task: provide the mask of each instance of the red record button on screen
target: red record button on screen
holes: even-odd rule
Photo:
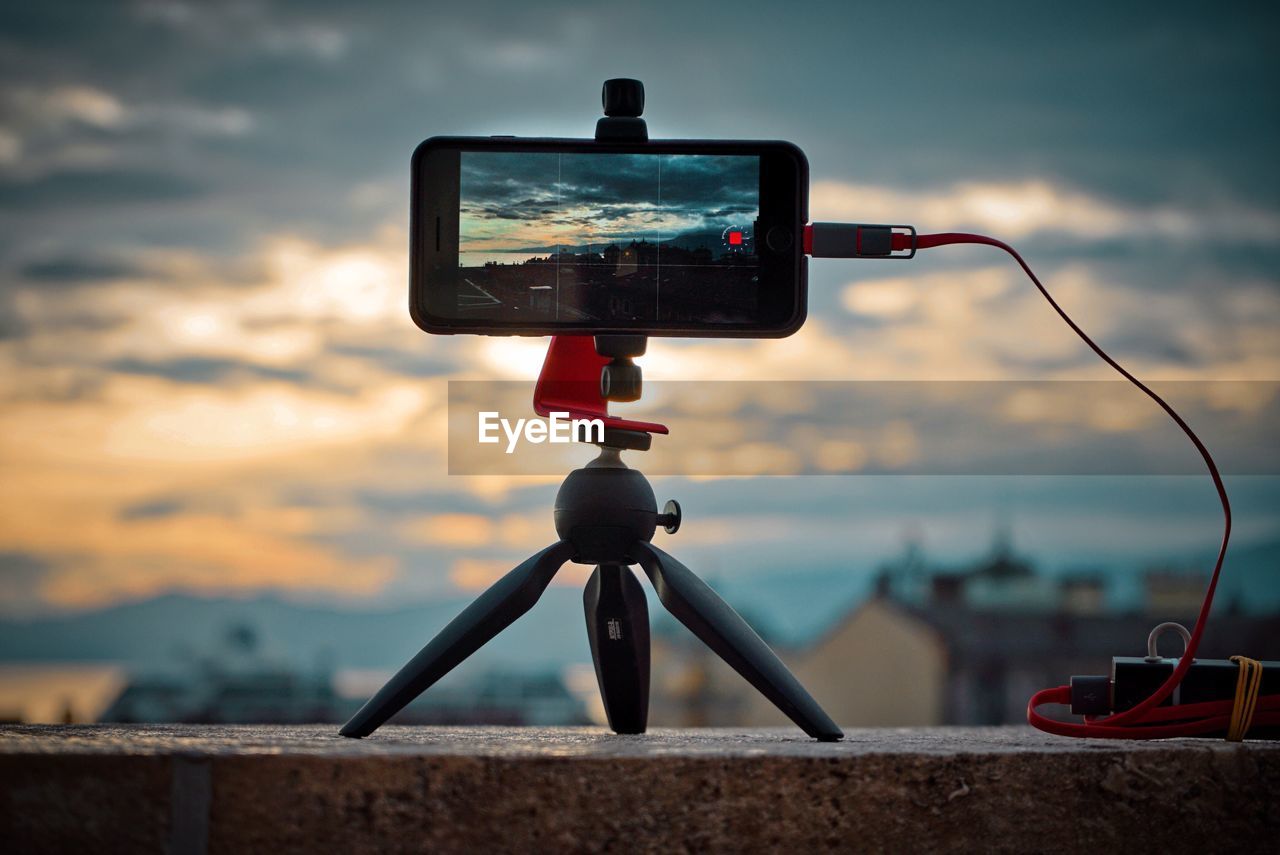
[[[741,225],[731,225],[725,227],[721,233],[722,249],[734,253],[745,252],[752,238],[750,229]]]

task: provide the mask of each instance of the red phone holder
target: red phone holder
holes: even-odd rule
[[[629,431],[647,434],[669,434],[668,428],[663,424],[618,418],[608,413],[608,400],[633,400],[639,397],[639,369],[629,363],[629,358],[602,354],[601,343],[591,336],[553,336],[534,391],[533,406],[538,415],[545,417],[552,412],[567,412],[571,418],[602,420],[606,430]],[[635,371],[634,394],[607,395],[610,373],[620,359],[626,360],[625,366]],[[639,353],[643,353],[643,337],[626,336],[617,339],[640,339]]]

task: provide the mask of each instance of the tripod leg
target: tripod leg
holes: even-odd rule
[[[766,644],[733,609],[709,587],[675,559],[650,543],[639,542],[633,548],[631,557],[644,568],[664,607],[809,735],[823,741],[835,741],[844,735]]]
[[[393,715],[531,608],[536,602],[561,566],[573,555],[574,549],[568,542],[560,541],[529,558],[485,591],[439,633],[347,722],[340,731],[341,735],[356,738],[369,735]]]
[[[595,569],[584,590],[584,603],[589,641],[598,682],[610,727],[619,734],[637,734],[646,731],[650,670],[650,640],[646,598],[642,587],[629,567],[621,564],[601,564]]]

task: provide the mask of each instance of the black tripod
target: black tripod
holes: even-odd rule
[[[648,450],[651,440],[649,432],[612,427],[605,428],[599,457],[567,476],[555,499],[554,520],[559,541],[530,557],[482,594],[435,637],[343,726],[342,736],[365,737],[532,607],[565,561],[596,565],[583,593],[587,628],[597,678],[610,727],[617,733],[643,733],[647,725],[650,666],[649,625],[645,592],[629,567],[639,564],[665,608],[809,735],[825,742],[842,738],[842,732],[745,621],[712,590],[681,563],[650,543],[658,525],[673,534],[681,523],[680,506],[671,500],[659,515],[654,493],[645,476],[621,462],[621,450]],[[640,369],[630,360],[644,352],[644,336],[600,336],[595,339],[596,354],[614,360],[601,368],[596,400],[637,400],[641,390]],[[638,81],[607,81],[605,88],[605,118],[597,125],[597,138],[648,138],[642,118],[643,90]],[[543,377],[552,373],[550,356]]]
[[[682,564],[649,542],[659,524],[673,534],[681,523],[680,507],[672,500],[659,515],[654,492],[643,474],[621,462],[622,449],[647,449],[651,438],[647,433],[606,428],[599,457],[567,476],[555,499],[554,522],[560,540],[529,558],[477,598],[388,682],[340,731],[344,736],[365,737],[534,605],[565,561],[597,565],[583,592],[587,629],[597,677],[610,727],[617,733],[641,733],[646,729],[650,671],[649,626],[645,593],[629,566],[641,565],[666,609],[806,732],[819,740],[838,740],[843,733],[746,622],[711,589]],[[606,365],[603,386],[639,388],[638,367]]]

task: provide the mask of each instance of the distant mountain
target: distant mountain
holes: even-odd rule
[[[0,660],[51,661],[112,661],[143,669],[179,669],[216,649],[232,627],[249,626],[260,639],[263,652],[303,668],[322,659],[337,668],[392,669],[402,665],[471,600],[467,597],[393,610],[357,610],[295,604],[271,595],[247,600],[170,595],[74,615],[0,621]],[[535,609],[477,655],[477,660],[496,664],[532,667],[578,661],[589,662],[580,591],[555,587],[546,593]]]
[[[627,236],[601,240],[593,243],[570,246],[533,246],[510,250],[511,254],[527,254],[531,256],[544,256],[559,251],[582,254],[593,251],[598,252],[611,244],[627,246],[634,240],[646,240],[666,246],[673,246],[688,250],[707,249],[717,252],[723,249],[723,228],[714,228],[684,232],[655,242],[650,235]]]
[[[1218,591],[1215,596],[1215,612],[1233,602],[1243,611],[1253,613],[1280,613],[1280,539],[1250,544],[1236,543],[1229,548]],[[1169,566],[1202,568],[1205,574],[1211,572],[1217,554],[1216,550],[1190,556],[1171,556],[1165,561]]]
[[[471,601],[470,595],[397,609],[354,609],[297,604],[272,595],[243,599],[173,594],[66,616],[0,620],[0,661],[110,661],[141,670],[167,670],[191,666],[220,647],[231,629],[243,626],[254,630],[264,653],[302,668],[323,660],[332,667],[388,670],[400,667]],[[839,568],[824,568],[799,574],[708,580],[766,639],[792,645],[839,617],[866,590],[866,575]],[[537,668],[590,662],[580,590],[554,585],[535,607],[473,657],[489,667]],[[680,633],[687,631],[667,615],[645,580],[654,631]]]
[[[232,627],[245,626],[255,630],[264,652],[304,668],[322,658],[333,667],[389,670],[401,666],[472,599],[469,595],[396,609],[358,609],[296,604],[272,595],[245,599],[169,595],[73,615],[0,621],[0,661],[111,661],[142,669],[180,668],[217,649]],[[795,647],[814,639],[866,596],[877,562],[859,562],[860,566],[811,566],[793,572],[741,575],[720,572],[705,579],[771,643]],[[534,608],[474,657],[486,667],[536,668],[589,662],[580,590],[553,585]],[[1234,603],[1249,613],[1280,612],[1280,540],[1232,548],[1217,597],[1220,609]],[[1117,591],[1111,602],[1122,609],[1140,606],[1140,571],[1161,562],[1150,560],[1112,567],[1106,574]],[[684,629],[667,616],[646,580],[645,585],[654,632],[685,633]],[[1214,556],[1207,554],[1167,557],[1164,565],[1209,570]]]

